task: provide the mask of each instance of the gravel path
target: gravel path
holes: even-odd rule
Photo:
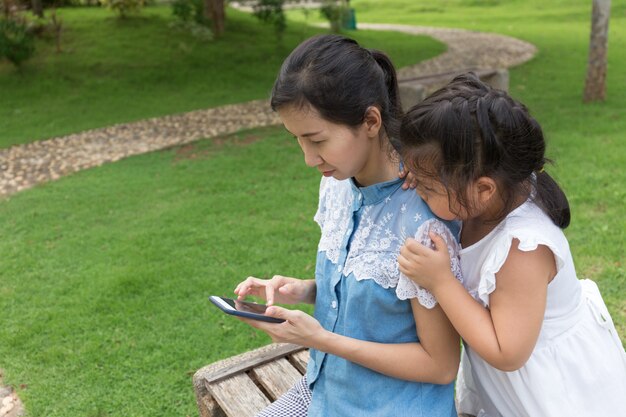
[[[231,105],[112,126],[44,140],[0,150],[0,196],[7,196],[41,183],[57,179],[74,172],[135,155],[187,143],[203,138],[209,138],[249,128],[278,124],[278,119],[269,108],[266,99],[241,104]],[[416,65],[399,69],[399,78],[403,79],[440,72],[454,71],[463,68],[508,68],[525,62],[534,56],[536,49],[533,45],[507,36],[455,29],[360,23],[359,29],[391,30],[414,34],[424,34],[442,41],[449,48],[442,55]]]
[[[259,100],[246,103],[195,111],[86,131],[0,150],[0,196],[9,196],[15,193],[78,171],[131,156],[187,143],[204,138],[209,138],[231,133],[244,129],[278,124],[279,120],[269,107],[267,100]],[[427,35],[439,40],[447,45],[447,51],[441,55],[415,65],[399,69],[398,74],[401,80],[435,73],[453,71],[464,68],[509,68],[531,60],[537,49],[531,44],[507,36],[455,29],[360,23],[359,28],[364,29],[396,31],[419,35]],[[25,414],[22,404],[12,388],[2,386],[2,373],[0,369],[0,417],[17,417]]]

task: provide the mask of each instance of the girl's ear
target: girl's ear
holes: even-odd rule
[[[489,177],[479,177],[474,184],[474,196],[476,200],[480,206],[485,206],[493,197],[497,192],[497,184],[495,180]]]
[[[366,129],[368,136],[373,137],[378,137],[381,130],[382,124],[382,116],[379,109],[375,106],[371,106],[366,109],[364,120],[364,125]]]

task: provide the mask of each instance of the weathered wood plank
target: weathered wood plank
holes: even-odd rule
[[[252,417],[271,403],[267,398],[259,389],[246,373],[242,373],[220,381],[209,384],[207,384],[207,389],[227,416],[236,417]]]
[[[212,396],[208,394],[200,400],[199,405],[200,417],[228,417],[220,407],[219,405]]]
[[[304,350],[293,353],[289,358],[293,365],[298,369],[300,373],[305,374],[307,369],[307,365],[309,360],[310,355],[308,350]]]
[[[235,356],[231,357],[204,367],[196,372],[194,376],[194,384],[206,382],[212,383],[242,372],[247,371],[257,366],[270,362],[276,358],[283,357],[298,351],[306,349],[301,346],[290,344],[282,344],[279,343],[266,346]]]
[[[249,372],[256,380],[267,392],[270,396],[270,400],[274,401],[289,389],[294,386],[296,382],[302,378],[302,374],[285,358],[281,358],[253,369]]]

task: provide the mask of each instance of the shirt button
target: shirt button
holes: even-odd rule
[[[340,274],[342,271],[342,265],[338,265],[337,270]]]
[[[337,301],[333,300],[331,303],[331,307],[334,309],[338,308],[337,307]]]

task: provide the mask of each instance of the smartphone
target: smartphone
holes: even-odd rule
[[[267,308],[267,305],[250,302],[241,301],[224,297],[214,296],[210,296],[209,300],[223,311],[228,314],[263,321],[274,323],[281,323],[285,321],[284,319],[277,318],[266,316],[264,315]]]

